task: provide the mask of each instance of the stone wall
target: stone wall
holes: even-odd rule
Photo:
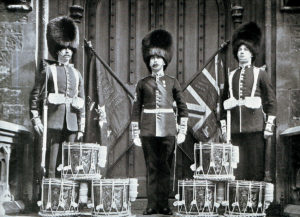
[[[36,14],[35,5],[33,5],[32,11],[8,11],[3,1],[0,1],[0,103],[0,119],[29,127],[31,127],[29,116],[29,94],[34,83],[35,69],[36,65],[35,62],[36,40]]]
[[[277,135],[276,158],[276,168],[277,172],[276,177],[276,198],[278,202],[281,199],[287,199],[287,184],[289,181],[287,175],[288,168],[287,167],[288,156],[287,149],[287,144],[285,144],[284,140],[280,135],[285,129],[296,126],[300,126],[300,60],[300,12],[294,12],[282,11],[280,7],[280,1],[278,0],[277,3],[277,27],[276,38],[277,36],[276,45],[276,89],[278,106],[277,119]]]

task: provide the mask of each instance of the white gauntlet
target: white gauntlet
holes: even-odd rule
[[[227,132],[226,127],[226,120],[220,120],[221,128],[221,132],[223,136],[225,133],[225,136]]]
[[[139,126],[138,122],[131,122],[131,126],[132,132],[133,143],[137,146],[141,146],[140,133]]]
[[[264,138],[266,139],[272,136],[273,134],[274,122],[276,118],[276,116],[269,115],[271,116],[268,116],[264,132]]]
[[[180,119],[179,132],[180,133],[185,134],[186,136],[187,130],[187,126],[188,118],[186,117],[184,117]]]

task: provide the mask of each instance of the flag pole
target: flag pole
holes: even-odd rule
[[[116,80],[119,84],[132,99],[134,99],[134,95],[131,92],[125,85],[112,70],[108,64],[96,53],[91,44],[92,43],[90,43],[85,39],[84,38],[84,43],[92,52],[95,56],[103,65],[108,71],[111,75],[112,77],[116,79]]]
[[[231,111],[229,108],[227,111],[227,117],[226,115],[227,121],[226,119],[227,126],[227,130],[226,128],[227,132],[226,130],[227,135],[226,136],[226,140],[227,144],[231,143]],[[230,71],[230,70],[228,67],[228,75]]]
[[[225,41],[227,42],[223,42],[218,50],[214,53],[213,54],[202,67],[199,72],[195,74],[190,78],[188,82],[185,83],[182,89],[183,92],[188,86],[189,86],[191,82],[193,82],[200,73],[202,73],[203,70],[211,61],[218,53],[229,45],[230,41]]]

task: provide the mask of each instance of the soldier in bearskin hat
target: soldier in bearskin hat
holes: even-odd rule
[[[170,175],[174,149],[175,145],[175,138],[178,144],[184,142],[187,129],[188,112],[179,83],[176,78],[166,75],[164,72],[172,58],[172,37],[169,32],[159,29],[151,32],[145,36],[142,42],[142,51],[144,61],[148,69],[151,74],[140,80],[137,85],[135,98],[132,113],[132,127],[134,144],[139,146],[142,145],[146,163],[147,175],[147,190],[148,204],[146,209],[144,215],[159,213],[169,215],[173,214],[168,205],[169,190],[170,188]],[[177,120],[174,113],[173,104],[174,100],[177,105],[179,126],[179,130],[176,128]]]
[[[55,177],[55,170],[57,166],[57,157],[60,146],[62,142],[67,141],[73,142],[77,139],[81,139],[83,135],[85,126],[84,86],[83,79],[79,71],[70,63],[73,53],[76,52],[79,42],[79,38],[78,27],[71,18],[63,16],[51,20],[47,26],[47,41],[49,53],[57,61],[47,61],[48,63],[40,73],[36,75],[35,85],[31,93],[30,102],[30,114],[34,129],[39,136],[43,135],[43,130],[47,130],[47,150],[50,149],[47,153],[46,165],[48,174],[47,177]],[[45,90],[47,94],[48,114],[47,129],[44,129],[43,123],[41,122],[42,108],[41,104],[44,102]]]
[[[273,135],[273,128],[276,115],[276,101],[274,92],[266,71],[264,69],[255,67],[253,63],[259,52],[261,37],[261,31],[257,24],[253,22],[249,22],[242,25],[235,31],[232,37],[232,41],[233,55],[239,64],[238,68],[230,72],[228,77],[229,87],[229,99],[224,101],[224,108],[231,111],[231,125],[232,141],[233,145],[239,146],[240,154],[240,162],[236,172],[237,179],[241,179],[262,181],[264,177],[264,154],[265,140]]]

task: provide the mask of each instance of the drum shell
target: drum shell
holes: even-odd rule
[[[42,203],[41,210],[47,213],[50,209],[46,210],[47,202],[51,202],[51,208],[52,212],[59,212],[64,211],[77,210],[73,208],[71,206],[72,199],[75,203],[78,203],[78,196],[79,186],[75,181],[62,179],[50,178],[44,178],[42,182]],[[65,202],[65,207],[63,210],[59,205],[58,207],[59,203],[60,196],[62,196]],[[49,194],[49,190],[50,188],[51,193],[50,197],[51,201],[48,201]]]
[[[98,163],[100,161],[99,156],[100,158],[100,145],[92,143],[69,143],[64,143],[62,149],[62,156],[63,160],[62,161],[63,167],[71,165],[71,170],[62,170],[63,177],[68,178],[79,179],[83,179],[87,180],[95,178],[101,178],[100,171],[100,167]],[[78,169],[82,164],[82,169],[78,170]]]
[[[178,209],[178,213],[183,214],[191,214],[196,215],[200,213],[212,214],[215,213],[214,210],[214,205],[216,198],[216,186],[213,182],[201,180],[179,180],[178,183],[179,201],[182,201],[184,199],[185,203],[183,204],[185,205],[186,209],[183,208],[184,206],[179,206]],[[193,191],[196,191],[194,192],[195,194],[196,202],[198,209],[197,209],[195,205],[191,205],[191,204],[193,200]],[[205,207],[205,200],[209,201],[209,206]]]
[[[92,180],[92,202],[94,206],[94,210],[93,213],[94,215],[106,213],[110,213],[111,215],[120,214],[129,213],[128,201],[129,199],[129,179],[100,179],[98,180]],[[96,208],[100,203],[101,205],[101,200],[103,204],[103,210],[96,210]],[[116,207],[117,208],[112,208],[113,199],[115,201]]]
[[[265,194],[265,182],[249,181],[244,181],[236,180],[238,181],[234,181],[228,182],[227,187],[227,201],[229,201],[229,213],[243,214],[246,213],[250,214],[257,213],[264,214],[265,210],[265,200],[264,202]],[[239,209],[235,206],[232,205],[236,202],[238,202],[239,208]],[[252,206],[252,207],[247,206],[247,205],[249,201],[251,202]]]
[[[197,169],[194,174],[194,178],[199,179],[217,180],[219,181],[234,180],[235,178],[233,174],[234,165],[233,161],[237,159],[234,155],[235,151],[235,147],[230,144],[214,143],[204,144],[200,143],[194,145],[194,157]],[[203,170],[201,170],[201,165],[202,167]]]

